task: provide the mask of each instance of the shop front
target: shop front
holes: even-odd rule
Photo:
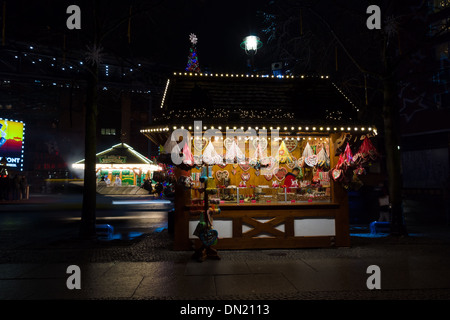
[[[203,110],[198,112],[196,108],[187,120],[181,119],[171,123],[159,123],[140,131],[152,141],[161,145],[162,154],[161,161],[174,167],[177,180],[174,225],[174,250],[187,250],[207,244],[219,249],[287,248],[350,246],[347,188],[351,183],[358,183],[358,177],[364,174],[371,162],[376,160],[377,154],[370,140],[376,135],[376,128],[369,125],[355,125],[355,121],[331,121],[324,115],[323,119],[307,119],[307,115],[319,115],[318,110],[302,113],[302,119],[296,116],[295,101],[294,108],[278,108],[279,113],[270,113],[272,109],[260,109],[259,114],[243,106],[240,110],[244,116],[234,120],[226,108],[210,107],[214,115],[208,117]],[[225,81],[220,77],[216,79],[201,79],[197,76],[174,77],[172,91],[166,92],[166,99],[173,105],[178,93],[191,84],[191,90],[206,90],[213,105],[221,99],[236,105],[253,91],[267,90],[266,98],[275,91],[280,98],[273,101],[285,101],[299,85],[301,90],[321,89],[326,95],[317,92],[317,109],[323,107],[325,97],[329,109],[332,103],[342,107],[342,93],[336,88],[317,79],[307,82],[297,79],[237,79]],[[312,102],[310,97],[304,97],[303,103],[297,102],[300,107]],[[200,232],[199,227],[209,225],[208,232]],[[346,111],[341,108],[334,110],[334,115]],[[211,94],[212,88],[223,93]],[[201,117],[195,121],[196,113]],[[336,95],[330,96],[330,89]]]

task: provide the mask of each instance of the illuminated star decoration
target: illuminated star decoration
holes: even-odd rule
[[[193,45],[197,45],[196,44],[198,40],[197,36],[194,34],[192,33],[189,35],[190,41]]]
[[[428,109],[427,105],[425,105],[423,101],[425,97],[425,93],[422,93],[422,94],[414,99],[404,98],[403,99],[403,103],[402,101],[403,107],[399,110],[401,116],[405,117],[406,122],[409,122],[414,116],[417,112]]]
[[[102,52],[103,48],[101,46],[97,47],[97,46],[95,43],[92,47],[87,46],[87,51],[85,55],[85,58],[86,62],[93,64],[91,65],[98,64],[96,65],[100,64],[103,55]]]

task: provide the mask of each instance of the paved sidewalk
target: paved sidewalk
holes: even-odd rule
[[[398,238],[385,236],[371,237],[361,229],[352,235],[352,246],[348,248],[333,248],[274,250],[238,250],[220,251],[221,261],[208,260],[200,264],[191,258],[192,251],[172,251],[172,238],[166,229],[157,228],[149,229],[140,237],[130,240],[84,242],[77,239],[78,229],[71,224],[63,228],[39,230],[32,234],[10,233],[4,227],[0,239],[0,300],[45,300],[54,299],[77,300],[83,299],[102,300],[167,300],[188,301],[256,300],[260,301],[275,300],[364,300],[375,299],[394,300],[403,299],[411,300],[450,299],[450,226],[407,226],[411,236]],[[62,205],[67,209],[79,205],[79,195],[62,198],[48,196],[36,197],[28,210],[42,210],[43,206],[59,210]],[[70,265],[79,265],[81,273],[81,289],[68,289],[66,282],[71,275],[66,272]],[[371,264],[379,267],[381,289],[368,289],[366,280],[373,275],[366,272]],[[24,205],[3,204],[9,211],[24,210]],[[101,205],[110,205],[112,199],[106,197],[97,202]]]
[[[192,252],[170,251],[170,237],[166,231],[149,233],[140,239],[127,243],[89,245],[72,240],[58,241],[39,247],[24,249],[22,253],[29,255],[20,262],[0,263],[0,299],[69,299],[174,300],[246,300],[349,299],[450,299],[450,294],[450,246],[446,240],[421,236],[393,239],[388,237],[368,238],[353,237],[353,246],[349,248],[282,250],[254,250],[220,251],[221,261],[208,260],[202,263],[191,259]],[[66,269],[71,265],[79,265],[81,272],[81,289],[68,290],[66,283],[69,276]],[[371,265],[377,265],[380,269],[381,289],[369,290],[366,283],[369,276],[366,269]]]

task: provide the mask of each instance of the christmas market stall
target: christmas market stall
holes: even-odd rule
[[[215,74],[183,72],[174,74],[167,82],[158,115],[154,117],[152,124],[140,131],[161,148],[160,161],[173,169],[176,179],[174,229],[174,250],[187,250],[201,246],[224,249],[283,248],[350,246],[349,215],[347,189],[353,184],[358,184],[372,162],[377,160],[378,154],[371,140],[377,132],[375,127],[358,120],[358,107],[352,103],[328,76],[287,76],[281,77],[254,75]]]
[[[132,189],[129,187],[141,186],[146,179],[151,179],[154,172],[162,169],[153,162],[136,151],[131,147],[125,143],[119,143],[106,150],[96,153],[97,192],[103,193],[125,193]],[[84,159],[74,163],[72,166],[75,169],[84,169]]]

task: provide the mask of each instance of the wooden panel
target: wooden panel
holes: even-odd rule
[[[217,249],[253,249],[276,248],[294,248],[317,247],[326,247],[338,245],[347,246],[346,235],[350,231],[346,230],[342,221],[342,210],[344,206],[334,203],[308,204],[303,205],[292,205],[288,204],[284,205],[260,206],[233,205],[221,206],[222,209],[221,214],[214,216],[214,220],[232,220],[233,228],[233,238],[220,239],[220,233],[218,244],[214,247]],[[294,236],[294,220],[303,218],[331,218],[335,220],[336,226],[336,236]],[[245,232],[242,232],[242,225],[246,225],[253,228]],[[284,232],[275,228],[284,224]],[[260,236],[265,234],[265,238]],[[338,221],[342,222],[339,226]]]

